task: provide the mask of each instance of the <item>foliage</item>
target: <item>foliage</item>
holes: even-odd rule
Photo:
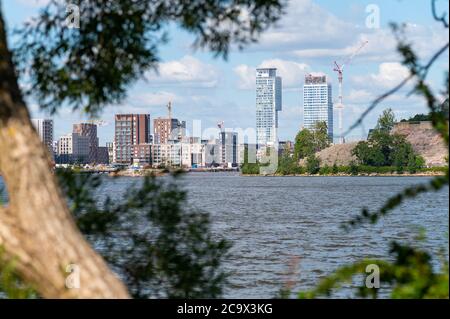
[[[392,109],[388,108],[389,109],[384,110],[380,116],[377,122],[377,124],[375,128],[375,132],[382,132],[389,133],[393,128],[396,120],[395,119],[395,115]]]
[[[14,260],[7,260],[4,256],[4,250],[0,245],[0,299],[5,297],[11,299],[28,299],[37,297],[35,290],[30,286],[23,282],[17,274],[15,270],[15,265]]]
[[[430,121],[431,119],[431,118],[430,114],[417,114],[407,119],[403,119],[399,122],[415,122],[426,121]]]
[[[339,169],[336,163],[334,163],[332,167],[332,174],[336,174],[339,173]]]
[[[326,122],[317,122],[313,130],[303,129],[299,131],[295,139],[294,153],[295,159],[300,159],[305,158],[329,146],[330,144],[330,139],[328,135],[327,125]]]
[[[320,121],[315,124],[313,131],[314,142],[315,148],[315,152],[317,152],[326,148],[330,145],[330,137],[328,134],[328,128],[326,122],[322,121]]]
[[[284,175],[297,174],[301,174],[303,173],[303,169],[299,166],[295,156],[291,154],[290,150],[287,145],[286,147],[287,148],[283,150],[283,152],[279,158],[278,163],[277,174]]]
[[[256,175],[260,173],[260,164],[256,162],[257,163],[249,163],[249,152],[248,145],[245,145],[244,150],[244,161],[240,169],[242,174]]]
[[[4,255],[4,248],[0,245],[0,299],[4,298],[15,299],[35,298],[36,294],[33,288],[22,281],[20,277],[16,274],[14,260],[7,259]],[[3,202],[2,198],[3,194],[3,189],[4,188],[0,187],[0,208]]]
[[[392,242],[390,253],[395,255],[395,262],[379,261],[362,261],[341,267],[332,274],[328,276],[312,291],[300,294],[299,297],[315,297],[323,294],[328,295],[332,288],[339,288],[341,283],[347,281],[356,273],[361,273],[368,263],[374,263],[380,266],[380,279],[392,288],[391,298],[449,298],[448,256],[438,272],[434,272],[431,262],[432,258],[429,253],[413,247]],[[421,65],[409,42],[403,38],[404,34],[397,24],[391,24],[399,42],[397,48],[403,59],[402,63],[409,69],[410,75],[398,85],[375,100],[355,123],[351,126],[349,131],[361,124],[365,116],[383,100],[399,90],[412,79],[416,80],[412,94],[416,94],[424,98],[429,109],[433,127],[442,137],[447,146],[449,142],[448,117],[449,80],[448,69],[445,74],[445,86],[443,92],[444,102],[440,104],[432,91],[425,81],[429,70],[439,56],[443,55],[449,48],[448,42],[435,53],[425,65]],[[360,214],[343,225],[344,229],[349,230],[367,221],[375,223],[383,216],[395,209],[407,198],[414,198],[422,193],[441,190],[445,186],[449,184],[448,164],[445,168],[445,175],[435,177],[430,182],[409,187],[389,199],[378,211],[371,212],[365,207]],[[439,17],[436,12],[435,0],[431,0],[433,17],[448,30],[448,24],[445,14]],[[377,289],[366,290],[363,286],[358,288],[360,296],[366,296],[370,294],[376,298]],[[413,169],[416,164],[422,164],[423,159],[415,158],[408,155],[408,165]],[[403,149],[393,158],[404,158],[407,151]]]
[[[120,103],[126,96],[127,87],[150,70],[157,71],[158,47],[167,42],[169,26],[174,23],[195,36],[194,47],[209,50],[217,56],[227,57],[229,47],[233,44],[241,48],[245,45],[256,41],[259,34],[277,21],[284,12],[284,2],[275,0],[266,1],[234,0],[229,1],[207,0],[133,1],[129,0],[119,1],[99,0],[85,1],[53,0],[41,11],[39,16],[27,23],[18,33],[19,42],[15,51],[16,63],[24,72],[29,71],[31,85],[28,92],[35,95],[40,106],[54,112],[62,105],[69,105],[74,109],[82,108],[90,114],[96,114],[104,105]],[[67,4],[78,5],[82,19],[79,28],[66,28]]]
[[[359,171],[359,168],[357,164],[353,161],[351,161],[350,164],[349,169],[349,173],[352,175],[358,175]]]
[[[310,154],[314,153],[314,149],[315,149],[313,139],[313,132],[307,129],[301,129],[297,134],[295,138],[294,153],[295,158],[300,159],[307,157]]]
[[[58,172],[63,190],[67,196],[79,228],[113,268],[123,278],[133,297],[138,298],[158,297],[163,298],[215,298],[220,296],[227,276],[219,266],[230,246],[228,242],[222,239],[215,239],[211,233],[208,215],[185,208],[186,194],[176,186],[178,174],[173,175],[173,181],[165,182],[153,177],[146,177],[141,186],[129,189],[121,201],[107,197],[99,207],[92,196],[101,183],[101,178],[93,175],[73,174],[65,169]]]
[[[320,169],[320,159],[313,154],[307,157],[306,164],[306,170],[308,173],[313,175],[318,173]]]
[[[392,242],[390,253],[395,261],[391,262],[380,260],[363,260],[340,268],[330,276],[323,279],[314,290],[299,293],[299,298],[314,298],[322,296],[330,296],[333,292],[342,287],[342,283],[351,283],[356,274],[365,279],[367,275],[366,268],[369,265],[377,265],[380,270],[380,287],[393,287],[390,298],[401,299],[444,298],[448,298],[449,285],[448,266],[448,261],[444,262],[439,272],[433,271],[432,258],[427,252],[394,242]],[[379,290],[366,287],[365,280],[358,286],[357,295],[360,297],[370,297],[377,298]]]
[[[423,158],[416,154],[410,143],[403,136],[396,134],[390,134],[396,120],[391,109],[386,109],[379,118],[375,129],[371,131],[368,140],[359,142],[352,151],[352,155],[355,155],[361,164],[371,166],[395,166],[398,173],[402,173],[407,167],[410,172],[414,172],[421,168],[425,164]]]
[[[325,165],[321,167],[320,166],[319,174],[322,175],[328,175],[332,173],[332,168],[330,166],[326,165]]]

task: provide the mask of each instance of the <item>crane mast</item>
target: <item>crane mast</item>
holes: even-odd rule
[[[351,56],[346,59],[344,63],[340,65],[334,60],[334,67],[333,71],[338,72],[338,84],[339,82],[338,91],[338,103],[336,107],[338,111],[338,116],[339,138],[339,143],[342,144],[344,143],[343,130],[343,109],[344,109],[342,88],[343,84],[343,77],[344,69],[345,65],[349,64],[356,55],[367,45],[368,41],[364,41],[358,49],[353,52]]]
[[[221,121],[217,123],[217,127],[219,128],[220,132],[223,132],[224,130],[224,121]]]
[[[172,118],[172,104],[170,100],[167,105],[168,113],[168,117],[170,121]]]

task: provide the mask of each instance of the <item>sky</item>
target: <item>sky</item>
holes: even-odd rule
[[[409,72],[399,63],[400,57],[396,52],[396,43],[389,26],[389,22],[406,23],[408,36],[419,57],[425,61],[449,39],[448,31],[432,18],[430,1],[424,0],[290,0],[285,14],[277,24],[261,35],[258,43],[250,45],[243,50],[232,49],[227,60],[216,58],[209,52],[194,50],[192,46],[194,37],[176,26],[170,26],[169,42],[160,47],[159,74],[147,73],[144,78],[130,87],[127,99],[120,104],[106,107],[100,117],[106,124],[98,129],[100,146],[114,139],[114,113],[149,113],[152,117],[167,116],[166,104],[171,100],[173,107],[173,117],[187,121],[187,128],[191,128],[194,120],[201,120],[202,130],[213,127],[219,122],[223,121],[227,129],[240,129],[256,128],[255,94],[255,68],[260,67],[275,67],[283,80],[283,109],[279,114],[279,140],[293,140],[303,123],[302,100],[302,88],[305,74],[312,72],[326,73],[333,89],[333,101],[337,102],[337,73],[332,71],[334,61],[343,62],[365,41],[369,42],[345,69],[343,91],[345,109],[343,115],[344,131],[352,124],[375,98],[400,82]],[[353,140],[364,138],[369,128],[373,127],[382,110],[389,107],[393,109],[398,119],[407,118],[415,114],[427,112],[424,101],[416,96],[405,97],[409,91],[407,87],[386,100],[364,121],[364,125],[352,131],[346,139]],[[19,27],[38,12],[48,0],[3,0],[4,15],[10,31]],[[68,108],[61,108],[54,118],[54,139],[72,131],[72,124],[86,120],[86,116],[78,111],[74,112]],[[436,92],[441,88],[443,81],[443,71],[448,69],[448,52],[436,62],[429,75],[429,82]],[[49,117],[31,97],[27,102],[33,118]],[[438,11],[448,11],[449,0],[439,0]],[[337,112],[334,112],[334,133],[338,132]],[[371,17],[379,11],[379,26]]]

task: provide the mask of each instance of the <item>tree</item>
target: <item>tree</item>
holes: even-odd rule
[[[248,145],[245,145],[244,150],[244,161],[241,167],[241,172],[244,174],[256,175],[260,173],[260,164],[256,162],[257,163],[250,163],[249,160],[249,150]]]
[[[390,132],[394,126],[395,122],[396,122],[395,118],[395,114],[394,114],[392,109],[388,108],[383,111],[378,120],[377,124],[375,128],[376,131],[386,132]]]
[[[416,173],[417,171],[425,166],[425,161],[423,157],[419,155],[415,155],[414,153],[410,153],[408,159],[407,168],[410,173]]]
[[[130,187],[121,200],[112,200],[108,195],[101,204],[92,196],[104,180],[98,176],[74,174],[70,171],[59,170],[58,175],[63,190],[67,197],[78,227],[92,245],[101,243],[99,252],[123,279],[133,298],[220,298],[227,275],[221,267],[221,263],[231,244],[223,239],[211,234],[208,214],[188,208],[186,204],[186,193],[177,186],[182,172],[175,171],[167,182],[148,175],[139,187]]]
[[[5,258],[16,261],[17,270],[21,277],[34,286],[42,297],[65,298],[71,297],[92,298],[128,298],[129,294],[126,288],[98,254],[90,246],[76,227],[64,197],[50,168],[50,157],[30,122],[28,111],[18,84],[17,71],[27,71],[31,82],[29,93],[35,96],[39,105],[55,113],[62,104],[96,115],[104,105],[119,103],[125,98],[127,87],[141,77],[148,70],[156,69],[158,60],[157,47],[166,40],[168,22],[176,23],[196,36],[195,47],[208,49],[218,56],[226,57],[231,43],[241,47],[256,40],[258,35],[279,19],[283,12],[283,4],[278,1],[179,1],[110,1],[102,0],[77,2],[83,19],[79,29],[66,28],[66,6],[74,1],[52,1],[41,13],[39,17],[26,25],[20,33],[20,42],[13,57],[8,47],[3,14],[0,8],[0,170],[9,191],[9,206],[0,208],[0,246],[4,247]],[[65,289],[65,268],[74,262],[82,269],[80,289]]]
[[[372,145],[365,141],[360,141],[355,147],[352,151],[352,155],[355,155],[359,162],[364,165],[375,166],[382,166],[386,164],[386,160],[380,148],[376,145]]]
[[[371,166],[394,166],[397,168],[397,172],[403,172],[405,167],[408,165],[409,156],[417,156],[411,144],[407,141],[405,137],[398,134],[392,134],[391,131],[393,127],[395,118],[391,109],[386,109],[379,118],[376,126],[369,136],[368,141],[362,141],[358,143],[352,151],[352,154],[355,155],[361,164]]]
[[[393,144],[392,151],[390,155],[390,163],[397,168],[397,172],[403,172],[405,167],[408,166],[409,158],[416,155],[413,149],[411,144],[405,141],[404,137],[400,136],[394,136],[393,140]]]
[[[441,268],[436,271],[432,260],[434,256],[420,248],[400,244],[394,241],[389,252],[394,257],[390,261],[380,260],[364,260],[341,267],[321,281],[315,289],[306,293],[300,293],[299,297],[313,298],[318,296],[329,295],[333,289],[339,289],[343,283],[352,280],[354,276],[363,274],[368,264],[376,264],[380,266],[380,278],[392,291],[391,298],[449,298],[449,271],[448,258],[442,264]],[[429,69],[434,65],[438,58],[448,52],[449,45],[448,41],[438,50],[434,53],[428,62],[422,63],[412,49],[409,41],[405,38],[401,28],[396,24],[391,24],[398,41],[397,49],[403,59],[402,64],[408,67],[410,74],[398,85],[373,101],[362,115],[350,128],[348,132],[360,125],[365,117],[380,103],[385,99],[398,91],[413,80],[414,88],[411,94],[415,94],[423,98],[430,111],[430,116],[433,127],[441,136],[447,147],[449,142],[449,115],[448,110],[449,88],[449,74],[447,69],[444,75],[444,89],[442,93],[444,97],[444,103],[440,102],[426,82]],[[367,222],[374,224],[381,218],[400,206],[405,200],[416,197],[420,194],[441,190],[449,184],[448,164],[445,168],[445,176],[436,176],[429,182],[408,187],[388,199],[380,209],[370,212],[368,208],[364,208],[361,213],[342,225],[344,229],[348,231]],[[434,19],[447,30],[449,26],[445,13],[439,16],[436,10],[436,0],[431,0],[431,8]],[[363,285],[356,292],[363,297],[369,296],[377,297],[377,289],[368,289]],[[423,158],[417,157],[418,164],[423,165]]]
[[[426,121],[430,121],[431,119],[430,115],[428,114],[417,114],[407,119],[403,119],[399,122],[415,122]]]
[[[306,129],[303,129],[299,131],[299,132],[296,136],[295,140],[294,151],[294,155],[296,159],[301,159],[306,157],[311,154],[313,154],[315,149],[314,142],[314,138],[313,134],[310,130]]]
[[[313,131],[314,138],[315,152],[317,152],[326,148],[330,145],[330,138],[328,134],[328,130],[327,125],[325,121],[318,121],[320,122],[316,122]]]
[[[310,130],[308,129],[304,129],[300,130],[295,139],[294,156],[298,159],[302,159],[323,149],[330,145],[330,140],[329,136],[326,122],[322,121],[315,123],[314,129]]]

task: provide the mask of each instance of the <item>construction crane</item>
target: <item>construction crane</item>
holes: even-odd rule
[[[87,121],[90,124],[94,124],[98,126],[99,127],[105,126],[109,125],[109,122],[103,120],[97,119],[91,119]]]
[[[344,67],[351,62],[354,57],[367,45],[368,41],[364,41],[358,49],[356,50],[340,65],[335,61],[334,62],[335,68],[332,70],[338,73],[339,88],[339,92],[338,103],[335,109],[338,109],[339,125],[339,143],[342,144],[344,143],[343,130],[343,111],[344,107],[343,100],[342,89],[343,77]]]
[[[172,103],[170,100],[167,105],[168,113],[168,117],[170,121],[172,118]]]

